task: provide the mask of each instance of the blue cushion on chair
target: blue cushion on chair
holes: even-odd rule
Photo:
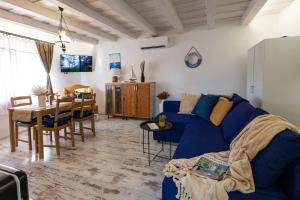
[[[202,94],[200,98],[194,108],[192,112],[192,114],[194,114],[207,120],[209,120],[210,115],[216,103],[218,102],[219,96],[209,95],[204,95]]]
[[[17,120],[16,122],[18,123],[29,124],[36,123],[37,122],[37,118],[32,118],[30,122],[26,122]]]
[[[222,123],[222,126],[224,137],[228,142],[231,142],[247,124],[248,121],[251,115],[255,110],[255,108],[247,102],[241,102],[225,117]]]
[[[79,119],[80,119],[80,110],[76,110],[75,112],[74,110],[73,116],[74,118]],[[83,112],[83,117],[87,117],[92,115],[93,113],[90,111],[86,111],[88,110],[84,111]]]
[[[232,97],[232,101],[234,106],[235,106],[242,102],[249,102],[249,101],[243,98],[237,94],[234,93]]]
[[[285,170],[286,167],[300,156],[300,136],[288,130],[285,130],[278,134],[265,149],[260,152],[252,161],[251,163],[253,176],[256,187],[268,187],[274,184],[277,180],[282,174]]]
[[[43,126],[48,127],[54,127],[55,118],[52,116],[48,116],[50,117],[43,118]],[[57,125],[60,126],[61,126],[68,123],[71,119],[71,117],[69,116],[67,117],[65,117],[58,120]]]

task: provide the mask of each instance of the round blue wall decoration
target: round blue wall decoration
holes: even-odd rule
[[[185,63],[187,67],[191,68],[195,68],[199,66],[202,62],[202,56],[197,50],[195,47],[192,47],[188,52],[185,57]]]

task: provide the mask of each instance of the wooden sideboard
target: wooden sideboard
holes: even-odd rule
[[[106,83],[105,87],[106,95],[106,112],[108,116],[116,116],[137,118],[150,119],[154,116],[155,112],[155,84],[153,81],[148,83]]]

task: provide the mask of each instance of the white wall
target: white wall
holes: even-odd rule
[[[299,36],[300,34],[300,28],[299,24],[300,20],[300,0],[295,0],[291,5],[281,12],[278,16],[278,26],[280,27],[279,31],[282,35],[295,36]]]
[[[93,72],[84,72],[80,73],[76,72],[72,73],[62,73],[60,70],[60,56],[61,52],[58,46],[55,46],[52,64],[51,72],[50,74],[52,82],[54,92],[62,92],[64,87],[77,83],[77,84],[82,82],[81,80],[82,74],[86,74],[84,75],[87,76]],[[79,42],[78,42],[70,44],[67,48],[67,54],[84,55],[89,55],[93,56],[94,60],[93,62],[95,63],[96,53],[96,49],[95,45]]]
[[[90,74],[82,74],[81,80],[85,84],[91,85],[96,89],[101,112],[103,113],[105,108],[104,93],[104,84],[111,81],[111,75],[108,68],[109,62],[109,53],[121,52],[122,70],[122,80],[128,80],[130,73],[130,66],[133,65],[136,74],[139,78],[140,74],[139,64],[142,60],[146,60],[146,81],[153,81],[157,82],[157,92],[165,90],[171,94],[171,99],[178,99],[183,91],[196,94],[205,93],[218,93],[229,94],[235,92],[245,96],[246,92],[246,70],[247,50],[262,40],[269,38],[280,37],[286,35],[300,35],[300,28],[299,24],[300,18],[300,0],[296,0],[286,9],[278,15],[261,16],[257,18],[248,26],[241,26],[237,23],[232,23],[220,26],[212,30],[208,30],[204,28],[191,31],[182,35],[170,35],[172,45],[170,48],[151,50],[140,50],[136,40],[121,39],[119,42],[102,42],[97,47],[97,64],[94,73]],[[184,58],[187,52],[192,46],[196,47],[203,57],[203,62],[200,67],[193,69],[187,68],[184,63]]]
[[[140,72],[139,65],[142,60],[146,60],[146,81],[157,81],[157,92],[165,90],[170,93],[172,99],[178,99],[182,92],[187,92],[196,94],[207,93],[216,93],[229,94],[235,92],[245,96],[246,80],[246,62],[247,50],[261,40],[271,37],[278,37],[277,30],[277,25],[271,22],[274,17],[265,17],[254,27],[252,26],[242,27],[238,24],[230,24],[224,25],[212,30],[200,29],[189,32],[179,36],[177,35],[170,36],[172,46],[169,48],[150,50],[140,50],[137,40],[122,39],[116,43],[108,42],[100,43],[97,47],[97,66],[95,72],[90,76],[82,75],[82,82],[98,88],[100,107],[100,111],[104,113],[104,84],[111,81],[111,76],[108,68],[109,56],[110,53],[120,52],[122,63],[122,80],[128,80],[130,73],[130,66],[133,65],[137,76],[140,77]],[[196,47],[203,57],[203,62],[200,67],[193,69],[187,68],[184,63],[184,58],[186,54],[192,46]]]

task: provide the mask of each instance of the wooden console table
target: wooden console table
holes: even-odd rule
[[[106,83],[106,112],[108,116],[114,116],[129,117],[146,119],[150,119],[154,116],[155,112],[155,84],[153,81],[148,83]]]

